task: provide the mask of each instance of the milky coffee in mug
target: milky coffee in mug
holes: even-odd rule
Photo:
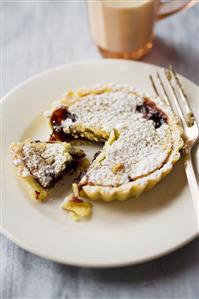
[[[88,13],[92,36],[101,53],[106,57],[116,57],[138,59],[147,53],[152,47],[154,36],[153,30],[155,21],[177,12],[190,5],[192,1],[188,1],[181,2],[181,6],[165,12],[160,12],[160,7],[168,5],[162,3],[158,0],[88,0]]]

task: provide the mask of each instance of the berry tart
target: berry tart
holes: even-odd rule
[[[117,200],[123,200],[133,197],[139,196],[142,192],[151,188],[156,184],[172,170],[173,166],[180,157],[180,150],[183,145],[182,134],[182,130],[178,123],[178,120],[168,105],[163,102],[160,98],[143,94],[137,91],[133,88],[125,85],[121,86],[113,84],[103,86],[96,86],[92,88],[81,89],[76,92],[69,91],[64,98],[54,104],[51,110],[44,112],[52,130],[51,139],[56,141],[69,142],[74,139],[81,138],[96,142],[102,142],[103,146],[101,152],[96,154],[93,161],[86,172],[82,173],[77,183],[73,184],[75,196],[82,196],[94,200],[101,199],[106,201]]]

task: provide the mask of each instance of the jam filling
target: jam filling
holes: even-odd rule
[[[71,140],[73,138],[71,138],[67,135],[61,130],[55,129],[53,129],[53,131],[51,135],[50,136],[49,141],[58,141],[58,140],[63,142],[65,141],[67,142]]]
[[[129,176],[128,177],[128,181],[131,182],[134,180]]]
[[[71,162],[67,167],[67,168],[60,172],[60,173],[56,178],[53,172],[52,173],[46,172],[48,173],[44,173],[44,176],[46,176],[50,177],[50,180],[48,185],[44,187],[39,179],[34,175],[33,174],[30,168],[29,169],[24,159],[24,164],[25,164],[27,169],[28,169],[30,173],[41,187],[45,190],[48,190],[52,188],[57,182],[63,178],[66,173],[68,173],[72,174],[77,170],[79,163],[79,159],[82,159],[80,158]],[[35,191],[35,192],[36,197],[38,200],[40,193],[41,192]],[[81,175],[83,176],[85,173]]]
[[[93,162],[98,156],[101,152],[102,151],[97,151],[94,155],[92,161]]]
[[[78,183],[80,182],[84,175],[86,175],[86,171],[82,171],[78,176],[78,177],[75,178],[75,182]]]
[[[80,161],[78,161],[86,156],[85,153],[82,153],[82,155],[77,155],[79,156],[72,155],[74,160],[72,161],[68,167],[68,172],[71,174],[73,174],[78,168]]]
[[[77,115],[69,112],[67,109],[67,107],[60,107],[54,111],[50,119],[51,126],[53,127],[53,131],[50,137],[50,141],[60,140],[61,141],[70,141],[72,138],[73,137],[69,135],[71,134],[65,134],[60,126],[61,126],[62,121],[66,120],[68,118],[72,120],[72,122],[75,122],[77,119]]]
[[[77,120],[77,116],[74,114],[70,113],[67,109],[67,107],[62,107],[60,108],[59,108],[54,111],[52,116],[51,117],[50,121],[53,126],[60,126],[62,121],[68,118],[72,120],[72,122],[75,122]]]
[[[40,194],[41,193],[35,190],[35,197],[38,201]]]
[[[69,200],[72,202],[77,203],[83,203],[84,201],[78,197],[76,196],[71,196],[73,197]]]
[[[163,124],[168,122],[168,119],[165,113],[160,109],[156,106],[156,104],[151,101],[147,98],[145,98],[144,103],[141,105],[137,105],[136,110],[138,112],[143,114],[143,117],[147,119],[148,120],[152,120],[156,129],[158,129]]]

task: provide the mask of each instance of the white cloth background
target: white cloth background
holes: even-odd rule
[[[195,240],[184,248],[157,260],[140,265],[117,269],[87,269],[71,267],[50,262],[25,251],[14,244],[2,235],[1,240],[1,293],[3,299],[12,298],[28,299],[33,298],[45,299],[50,298],[107,299],[111,298],[138,299],[171,299],[199,299],[199,240]],[[88,28],[87,13],[84,1],[8,1],[2,1],[2,33],[3,63],[2,67],[3,81],[2,95],[6,94],[9,90],[19,83],[37,73],[52,67],[70,62],[88,59],[102,59],[91,40]],[[156,28],[157,36],[153,51],[143,60],[148,62],[163,65],[173,64],[179,72],[199,84],[199,3],[188,11],[159,23]]]

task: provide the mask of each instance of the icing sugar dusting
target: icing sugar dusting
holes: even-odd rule
[[[147,175],[162,166],[166,160],[171,149],[172,144],[167,135],[169,135],[169,131],[168,126],[163,128],[163,125],[157,133],[151,121],[145,121],[134,123],[130,130],[126,130],[120,136],[111,146],[104,147],[105,157],[100,163],[93,164],[88,171],[87,175],[88,177],[88,182],[91,182],[95,184],[111,186],[118,186],[134,180],[137,178]],[[123,166],[121,172],[120,170],[116,173],[113,171],[114,167],[119,164]]]
[[[115,128],[119,133],[118,139],[110,145],[106,144],[103,150],[104,157],[100,162],[92,163],[87,173],[87,181],[96,185],[111,186],[116,186],[124,184],[134,180],[138,178],[146,176],[156,170],[161,168],[168,158],[172,149],[172,138],[170,129],[168,123],[163,123],[160,127],[155,128],[153,120],[150,120],[143,117],[143,114],[136,110],[136,107],[143,104],[146,98],[145,95],[140,95],[127,86],[121,86],[113,85],[108,87],[107,91],[97,87],[90,92],[86,89],[80,91],[81,97],[68,108],[68,112],[76,114],[77,120],[72,123],[67,119],[61,123],[61,127],[66,134],[70,133],[74,135],[81,131],[81,133],[85,131],[96,133],[106,132],[108,137]],[[169,109],[165,108],[164,113],[170,113]]]
[[[66,166],[72,159],[70,155],[66,150],[65,144],[57,143],[47,144],[49,143],[36,143],[33,142],[29,143],[25,143],[23,146],[23,160],[26,166],[30,172],[39,182],[44,188],[48,188],[52,182],[56,180],[59,175],[65,170]]]
[[[112,92],[96,95],[90,95],[86,96],[80,101],[71,106],[68,110],[72,113],[75,113],[77,116],[77,120],[74,124],[70,124],[71,130],[77,126],[82,124],[89,128],[97,128],[109,132],[114,129],[120,129],[126,126],[127,120],[133,117],[142,117],[137,114],[135,116],[135,111],[137,103],[141,104],[144,100],[133,94],[127,94],[123,92],[119,91],[117,92]],[[68,132],[69,128],[68,124],[64,121],[62,125],[64,131]]]

